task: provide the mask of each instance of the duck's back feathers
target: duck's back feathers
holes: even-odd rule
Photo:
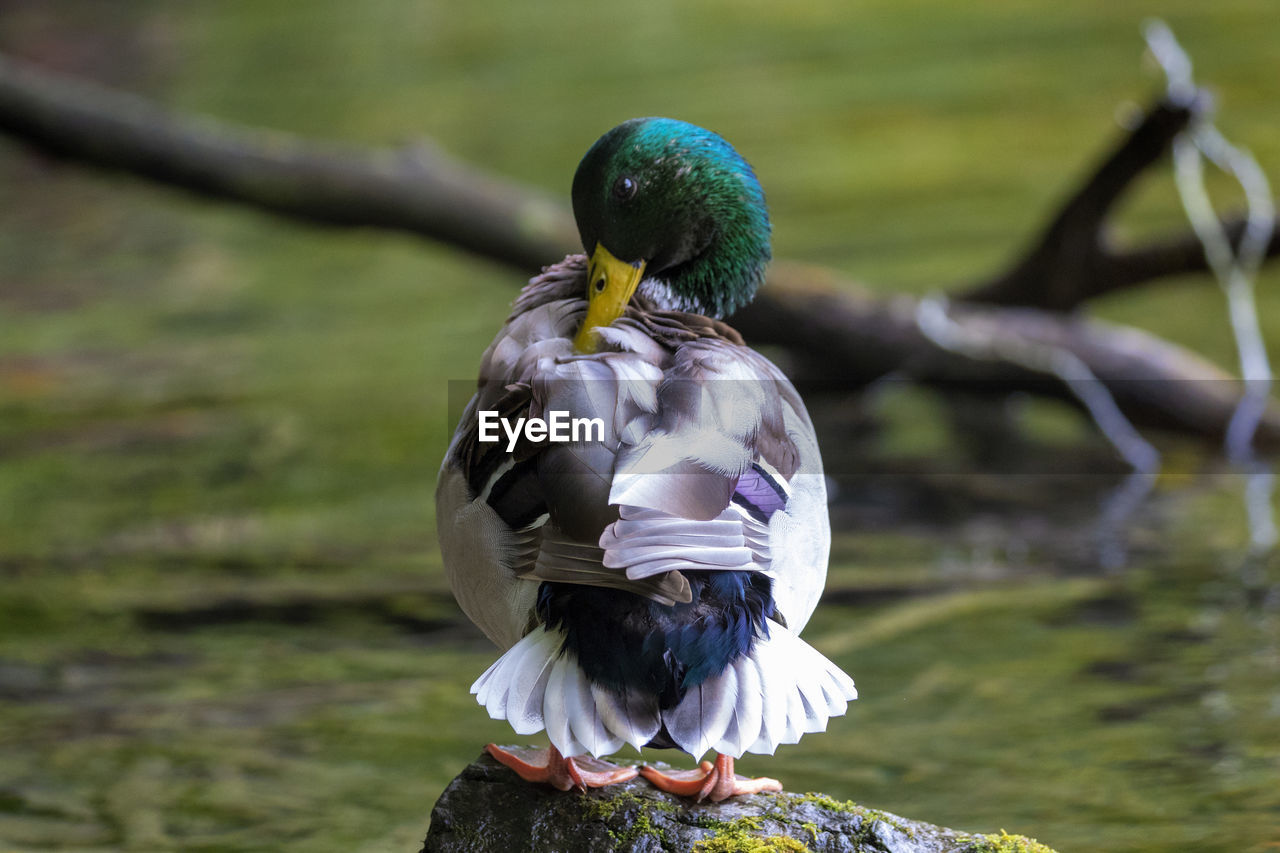
[[[585,259],[576,256],[548,269],[522,292],[504,329],[484,355],[479,386],[443,464],[436,502],[445,563],[462,609],[507,652],[473,687],[493,716],[511,720],[518,733],[543,724],[562,753],[608,754],[624,742],[639,746],[656,738],[697,754],[711,748],[732,755],[767,751],[820,728],[854,696],[851,680],[797,637],[822,591],[829,539],[822,468],[811,423],[794,388],[768,360],[746,347],[730,326],[698,315],[659,311],[642,302],[601,332],[600,352],[579,355],[570,342],[585,312]],[[561,411],[602,423],[604,439],[561,443],[480,442],[477,415],[492,410],[511,421]]]

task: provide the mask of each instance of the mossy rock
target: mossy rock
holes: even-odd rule
[[[485,754],[456,777],[436,803],[422,853],[599,853],[618,850],[627,853],[988,853],[1054,853],[1032,839],[1007,834],[975,835],[915,821],[818,794],[777,793],[742,797],[720,804],[699,804],[658,791],[642,779],[582,794],[559,792],[547,786],[527,783]]]

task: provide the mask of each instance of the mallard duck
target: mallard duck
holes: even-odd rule
[[[660,789],[710,800],[781,787],[773,779],[746,779],[734,774],[734,760],[746,752],[773,754],[777,746],[823,730],[857,695],[851,678],[798,637],[823,591],[829,542],[825,487],[818,446],[805,406],[787,378],[720,319],[752,300],[770,257],[770,225],[762,189],[751,167],[725,140],[708,130],[670,118],[629,120],[603,135],[585,154],[572,181],[573,210],[586,255],[570,255],[529,282],[482,360],[478,390],[464,413],[443,463],[436,492],[439,539],[452,590],[466,615],[505,652],[471,687],[479,703],[522,736],[546,730],[551,746],[541,750],[487,746],[488,752],[527,780],[583,790],[631,779],[637,771],[602,760],[625,745],[677,748],[697,758],[716,753],[693,770],[664,772],[646,765],[639,772]],[[583,419],[583,432],[553,442],[555,417]]]

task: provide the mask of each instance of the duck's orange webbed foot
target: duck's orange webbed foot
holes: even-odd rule
[[[540,749],[504,748],[491,743],[486,746],[486,750],[493,758],[514,771],[525,781],[548,783],[560,790],[567,791],[573,788],[585,792],[588,788],[601,787],[626,781],[636,777],[637,768],[619,766],[587,755],[568,757],[563,757],[554,746]]]
[[[642,767],[639,773],[658,789],[675,795],[695,798],[699,802],[708,799],[714,802],[720,802],[732,796],[765,792],[783,791],[781,783],[776,780],[764,777],[751,779],[734,774],[734,757],[718,754],[715,763],[703,761],[697,770],[664,772],[649,766]]]

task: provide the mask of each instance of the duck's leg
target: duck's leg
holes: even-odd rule
[[[635,777],[638,772],[636,768],[615,765],[587,755],[565,757],[553,746],[541,749],[504,748],[491,743],[486,746],[486,751],[494,758],[517,773],[520,777],[530,782],[545,782],[563,791],[573,788],[584,791],[588,788],[605,786],[626,781]]]
[[[734,770],[735,759],[731,756],[718,753],[715,763],[705,761],[695,770],[664,773],[652,767],[644,766],[639,771],[642,776],[663,791],[681,796],[694,797],[699,802],[707,798],[716,803],[737,795],[783,790],[781,783],[776,780],[764,777],[752,779],[735,775]]]

